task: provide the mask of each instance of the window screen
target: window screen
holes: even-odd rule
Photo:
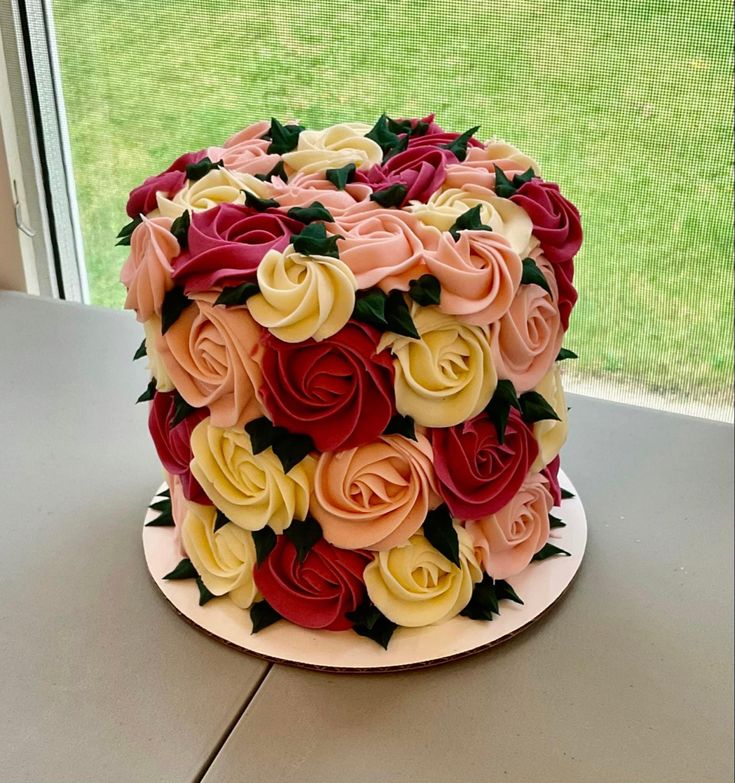
[[[443,126],[460,131],[480,122],[482,137],[500,136],[539,160],[546,178],[555,180],[582,211],[587,240],[576,265],[580,298],[565,345],[581,356],[568,372],[579,388],[607,396],[660,401],[660,405],[720,417],[731,417],[733,284],[732,161],[732,7],[721,0],[628,0],[469,2],[448,0],[253,1],[54,0],[53,8],[92,302],[121,308],[124,291],[117,281],[125,250],[114,246],[129,189],[185,151],[220,142],[238,128],[262,117],[296,118],[314,128],[349,119],[371,121],[384,111],[392,115],[422,115],[434,110]]]

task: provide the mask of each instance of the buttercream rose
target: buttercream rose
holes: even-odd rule
[[[229,523],[215,530],[217,511],[214,507],[189,503],[181,531],[182,545],[206,588],[215,596],[227,595],[240,608],[246,609],[255,601],[257,590],[253,577],[253,570],[256,563],[256,552],[252,534],[236,525]]]
[[[552,497],[554,506],[560,506],[562,501],[561,488],[559,480],[560,460],[559,454],[552,460],[551,460],[541,472],[546,480],[549,491]]]
[[[216,208],[203,212],[193,214],[188,234],[188,249],[175,260],[173,277],[176,283],[184,286],[187,293],[235,286],[255,278],[258,266],[266,253],[271,250],[282,251],[290,244],[292,235],[300,233],[305,225],[275,210],[261,212],[245,206],[232,204],[224,204]]]
[[[398,435],[381,436],[378,440],[346,451],[324,453],[318,458],[310,513],[319,521],[326,539],[336,546],[348,549],[365,549],[384,550],[404,544],[422,525],[428,511],[439,504],[433,467],[431,445],[424,435],[418,434],[416,442]]]
[[[496,167],[503,171],[508,179],[512,179],[516,175],[522,174],[530,168],[539,176],[540,170],[536,162],[512,145],[502,141],[494,140],[481,147],[470,147],[464,161],[447,166],[445,187],[450,188],[460,188],[465,185],[472,185],[495,190],[496,178],[495,171]]]
[[[191,473],[190,464],[192,458],[191,433],[198,423],[208,416],[207,408],[196,410],[173,427],[171,425],[175,412],[176,394],[156,392],[150,407],[148,422],[150,433],[158,456],[165,470],[179,479],[182,491],[186,498],[200,504],[209,504],[209,499]]]
[[[498,377],[512,381],[518,394],[533,389],[553,366],[562,344],[564,333],[557,304],[558,291],[551,266],[542,256],[532,253],[551,290],[551,295],[541,287],[535,284],[521,285],[508,311],[490,326],[490,341]]]
[[[267,525],[280,534],[295,519],[304,520],[308,511],[309,497],[314,469],[314,457],[307,456],[285,474],[280,460],[270,448],[255,455],[247,432],[239,429],[214,427],[209,419],[204,419],[194,429],[191,436],[192,459],[191,471],[210,499],[226,516],[230,521],[246,530],[259,530]]]
[[[265,350],[261,359],[263,382],[260,392],[264,404],[274,423],[291,431],[310,435],[319,451],[346,449],[375,440],[383,431],[394,414],[392,361],[387,353],[379,353],[377,345],[379,334],[374,328],[351,320],[336,334],[319,342],[311,340],[296,344],[283,342],[269,335],[262,340]]]
[[[182,489],[180,477],[166,473],[166,480],[170,491],[171,505],[171,513],[174,523],[174,543],[176,552],[181,559],[187,556],[181,541],[181,529],[188,509],[189,503],[185,497]]]
[[[424,255],[426,250],[436,247],[439,236],[439,232],[422,224],[417,218],[406,212],[393,209],[384,209],[370,203],[356,206],[340,216],[335,216],[336,233],[342,236],[337,243],[341,260],[353,271],[360,288],[379,287],[387,293],[394,289],[408,290],[410,280],[415,279],[425,272]]]
[[[316,255],[307,256],[297,253],[290,244],[283,253],[272,249],[264,256],[257,269],[259,293],[248,299],[248,309],[254,319],[282,341],[292,343],[302,342],[310,338],[320,341],[335,334],[347,323],[354,307],[357,284],[353,274],[343,262],[336,258]]]
[[[261,137],[270,130],[270,123],[266,121],[259,121],[249,126],[230,137],[221,148],[212,148],[208,150],[210,159],[214,161],[221,161],[226,169],[237,172],[251,174],[268,174],[278,163],[281,156],[267,152],[270,142]]]
[[[535,178],[525,184],[511,197],[511,201],[524,209],[532,220],[534,236],[540,241],[543,252],[552,265],[557,282],[559,296],[558,301],[563,329],[568,329],[569,317],[578,296],[573,284],[574,271],[573,258],[580,249],[583,237],[579,212],[576,207],[563,196],[557,184]]]
[[[408,149],[426,149],[435,148],[442,149],[458,139],[462,134],[457,132],[445,131],[432,122],[426,133],[421,135],[414,135],[409,137],[408,144]],[[468,141],[468,149],[475,147],[482,147],[482,142],[472,136]]]
[[[467,604],[471,598],[474,584],[482,580],[482,572],[474,553],[471,538],[464,529],[454,524],[459,540],[460,567],[456,566],[430,544],[422,534],[413,535],[406,544],[377,554],[374,561],[365,568],[364,577],[369,597],[382,614],[399,625],[410,627],[419,627],[446,621],[457,615]]]
[[[447,149],[430,146],[413,146],[389,158],[384,164],[374,166],[369,169],[356,172],[356,180],[370,185],[375,192],[396,185],[403,185],[407,190],[399,206],[403,206],[412,200],[423,202],[427,201],[433,193],[441,187],[445,180],[447,163],[457,162],[456,156]]]
[[[161,319],[157,316],[151,316],[143,325],[145,337],[146,357],[148,369],[152,377],[156,382],[156,390],[162,392],[169,392],[174,390],[174,385],[169,376],[164,362],[161,357],[158,351],[158,339],[161,333]]]
[[[553,502],[544,478],[538,472],[528,476],[523,485],[504,507],[486,518],[466,522],[466,528],[472,539],[476,554],[486,572],[495,579],[506,579],[523,571],[529,564],[534,554],[546,544],[549,536],[549,515]]]
[[[303,562],[299,562],[294,544],[284,536],[279,536],[275,547],[261,565],[256,567],[254,575],[257,585],[268,604],[287,620],[302,627],[337,631],[350,629],[353,623],[346,615],[356,610],[364,601],[365,589],[362,574],[371,557],[363,552],[338,549],[321,539],[309,550]]]
[[[124,308],[135,310],[139,321],[145,321],[154,315],[160,315],[162,302],[166,293],[173,287],[171,262],[180,252],[179,243],[170,231],[172,219],[163,217],[147,218],[143,215],[142,222],[132,231],[130,254],[120,273],[120,281],[128,288]]]
[[[281,156],[289,171],[296,171],[308,174],[343,167],[351,163],[358,168],[366,168],[381,162],[384,153],[377,143],[365,136],[370,130],[370,126],[360,123],[342,123],[320,130],[305,130],[300,133],[296,149]]]
[[[426,225],[435,227],[442,231],[448,231],[453,225],[461,214],[474,207],[479,205],[482,224],[490,226],[493,232],[500,234],[506,238],[515,252],[523,256],[528,250],[531,238],[532,223],[527,214],[519,207],[507,199],[500,198],[491,190],[477,186],[466,185],[460,188],[449,188],[436,193],[424,204],[417,202],[412,203],[406,208]]]
[[[255,394],[262,382],[258,359],[262,349],[260,345],[261,329],[244,308],[226,308],[213,305],[215,294],[194,294],[192,305],[187,306],[165,334],[157,336],[157,348],[168,374],[182,397],[192,406],[198,408],[208,407],[214,424],[218,426],[240,426],[263,414]]]
[[[417,340],[388,332],[383,335],[378,350],[389,348],[394,357],[396,407],[399,413],[411,416],[417,424],[432,427],[450,427],[476,415],[489,403],[497,385],[497,377],[491,355],[486,328],[464,323],[434,307],[420,307],[414,304],[410,309],[413,321],[421,339]]]
[[[559,453],[566,440],[568,432],[568,413],[559,366],[555,365],[544,377],[534,390],[542,396],[551,406],[560,420],[547,419],[534,423],[534,435],[539,447],[539,454],[533,470],[539,470],[543,467],[549,465]]]
[[[147,214],[157,208],[157,197],[159,193],[166,197],[170,197],[184,187],[186,180],[186,166],[197,162],[206,156],[206,150],[201,150],[196,152],[187,153],[178,157],[167,169],[159,174],[149,177],[139,186],[135,188],[130,192],[126,210],[129,217],[134,218],[141,214]]]
[[[438,279],[441,286],[440,309],[446,313],[456,315],[468,323],[486,325],[500,318],[508,309],[519,287],[523,270],[521,259],[502,235],[482,230],[461,231],[456,241],[448,232],[442,233],[436,250],[425,253],[425,261],[428,271]]]
[[[463,520],[474,519],[494,513],[506,505],[521,487],[538,453],[538,447],[529,428],[515,409],[511,409],[506,427],[503,445],[499,442],[496,427],[485,413],[455,426],[431,430],[430,435],[434,456],[434,465],[441,494],[454,517]]]
[[[333,216],[338,216],[357,204],[367,202],[372,192],[370,186],[360,182],[348,183],[342,191],[324,177],[322,173],[315,174],[297,174],[285,181],[279,177],[274,177],[271,181],[271,197],[276,200],[283,209],[308,206],[317,201],[323,205]]]
[[[213,169],[200,179],[187,182],[181,189],[169,196],[160,191],[157,195],[157,204],[160,215],[175,219],[185,211],[197,212],[208,210],[221,204],[242,204],[246,201],[244,191],[248,191],[260,198],[268,198],[270,193],[270,184],[249,174],[233,171],[221,167]]]

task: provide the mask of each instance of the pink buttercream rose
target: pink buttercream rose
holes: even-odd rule
[[[186,153],[178,157],[167,169],[159,174],[149,177],[139,186],[133,189],[130,193],[126,207],[126,211],[129,217],[134,218],[141,214],[145,214],[157,208],[156,193],[163,193],[167,199],[172,196],[182,188],[186,181],[186,167],[203,159],[207,154],[206,149],[201,151]]]
[[[428,511],[440,504],[432,462],[432,448],[426,437],[419,434],[416,441],[397,435],[382,436],[376,441],[345,451],[323,453],[318,460],[310,511],[321,525],[325,539],[339,548],[385,550],[404,544],[422,525]]]
[[[360,182],[348,183],[344,189],[340,190],[320,173],[312,174],[297,173],[287,181],[275,176],[271,181],[271,197],[277,201],[282,209],[288,210],[293,207],[309,206],[316,201],[320,203],[334,216],[338,216],[357,204],[367,202],[372,192],[370,186]]]
[[[439,490],[453,516],[461,520],[475,519],[495,513],[506,505],[521,487],[538,454],[538,447],[529,428],[516,409],[511,408],[506,427],[503,444],[499,442],[496,427],[485,413],[452,427],[430,429],[430,436],[434,457],[434,465],[439,485]]]
[[[144,218],[132,233],[130,255],[121,269],[120,280],[128,290],[124,308],[136,310],[138,321],[146,321],[153,315],[160,315],[162,302],[166,293],[173,287],[171,262],[180,252],[179,243],[170,231],[172,220],[164,217]]]
[[[270,123],[266,121],[260,121],[249,126],[230,137],[222,147],[211,147],[206,151],[211,161],[221,161],[226,168],[233,171],[250,174],[267,174],[279,163],[280,155],[268,153],[269,141],[261,137],[270,129]]]
[[[414,146],[389,158],[387,162],[373,166],[367,170],[358,170],[355,174],[356,180],[368,184],[375,192],[396,185],[403,185],[406,189],[405,195],[399,206],[403,206],[410,201],[426,202],[444,183],[446,164],[458,161],[456,157],[450,150],[430,146]]]
[[[236,286],[246,281],[255,279],[257,268],[264,255],[270,250],[283,251],[291,242],[291,237],[303,230],[305,224],[288,217],[276,209],[261,211],[242,205],[232,204],[222,204],[211,209],[193,213],[188,234],[188,249],[175,260],[173,278],[175,282],[183,286],[187,294]]]
[[[425,261],[428,271],[439,280],[441,287],[440,309],[444,312],[455,315],[472,324],[486,325],[500,318],[509,308],[519,287],[523,270],[521,260],[506,238],[497,233],[480,230],[461,231],[457,241],[447,232],[442,233],[436,249],[425,253]]]
[[[568,327],[569,317],[577,298],[577,292],[573,285],[574,269],[573,258],[580,249],[583,237],[579,212],[575,206],[562,195],[557,184],[535,178],[525,184],[512,196],[511,200],[526,211],[533,224],[533,234],[539,241],[544,254],[552,265],[559,292],[558,300],[562,325],[565,331]]]
[[[438,230],[426,226],[417,218],[409,213],[395,209],[384,209],[370,203],[358,205],[335,219],[335,232],[343,237],[338,242],[340,258],[352,271],[360,288],[380,287],[385,292],[395,289],[408,290],[410,280],[418,277],[427,271],[424,261],[425,251],[436,248],[440,234]]]
[[[486,572],[495,579],[506,579],[518,574],[528,566],[532,558],[547,542],[549,535],[549,513],[553,502],[544,477],[537,473],[529,475],[517,494],[503,508],[491,515],[478,520],[468,521],[465,527],[472,537],[476,555]]]
[[[245,308],[228,308],[213,305],[216,294],[194,294],[192,304],[186,307],[167,332],[157,338],[158,352],[176,389],[189,404],[198,408],[209,407],[212,425],[216,427],[231,427],[240,426],[264,414],[256,396],[263,381],[259,363],[262,354],[261,329]]]
[[[511,145],[504,142],[495,141],[479,147],[475,146],[468,148],[467,156],[464,161],[448,165],[446,172],[446,188],[460,188],[466,185],[480,186],[494,191],[496,178],[495,167],[501,169],[509,179],[521,174],[531,168],[536,171],[537,167],[534,161]]]
[[[549,284],[551,295],[538,285],[534,284],[521,285],[508,311],[497,321],[490,325],[490,344],[498,378],[511,380],[519,394],[533,389],[549,371],[553,365],[561,347],[564,334],[558,304],[559,294],[552,267],[537,248],[531,254]]]

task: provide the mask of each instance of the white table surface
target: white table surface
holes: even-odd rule
[[[0,292],[0,502],[3,530],[0,549],[0,783],[172,782],[237,783],[241,781],[407,783],[725,783],[732,780],[733,431],[732,426],[571,396],[571,435],[563,460],[585,503],[590,530],[586,559],[569,595],[538,624],[495,650],[432,670],[389,675],[339,676],[266,665],[203,636],[174,614],[147,576],[140,541],[141,516],[161,476],[146,429],[146,410],[132,403],[147,383],[142,363],[129,361],[143,336],[131,315]]]

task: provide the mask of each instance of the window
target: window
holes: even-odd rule
[[[372,119],[384,111],[397,115],[436,113],[443,125],[460,131],[480,121],[482,137],[504,137],[540,161],[546,177],[558,182],[583,213],[587,239],[576,268],[581,298],[565,345],[581,357],[567,373],[578,390],[721,418],[731,417],[733,312],[732,113],[732,8],[719,0],[637,0],[541,0],[501,4],[450,0],[374,0],[203,2],[54,0],[52,8],[91,302],[120,308],[124,291],[116,280],[126,250],[114,246],[128,190],[184,151],[216,143],[255,119],[275,115],[318,127],[349,118]]]

